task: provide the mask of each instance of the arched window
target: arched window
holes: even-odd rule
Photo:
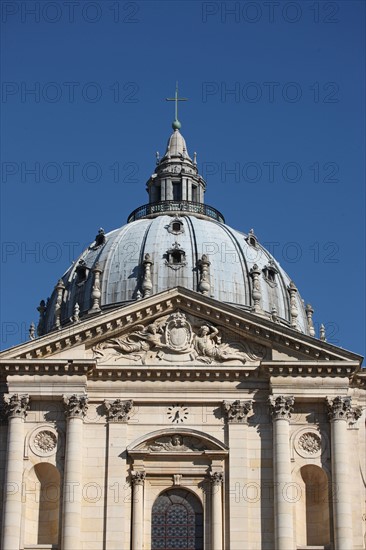
[[[151,550],[175,550],[179,549],[192,550],[203,550],[203,513],[202,506],[197,496],[190,492],[184,489],[171,489],[158,496],[154,503],[152,510],[152,537]]]

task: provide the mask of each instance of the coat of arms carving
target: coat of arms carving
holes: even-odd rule
[[[249,344],[243,341],[236,341],[227,332],[221,333],[218,328],[208,323],[188,317],[180,310],[156,320],[146,326],[138,325],[128,333],[102,342],[93,347],[93,351],[100,364],[133,361],[137,364],[185,363],[193,362],[211,364],[218,364],[227,363],[243,365],[247,363],[258,363],[265,355],[265,348],[257,344]]]

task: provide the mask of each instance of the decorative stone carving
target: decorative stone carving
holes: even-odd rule
[[[91,294],[92,302],[92,306],[89,310],[89,313],[97,313],[101,311],[100,305],[101,301],[100,278],[102,271],[98,262],[97,262],[92,270],[94,277],[94,281]]]
[[[35,326],[34,322],[31,322],[29,329],[29,338],[30,340],[34,340],[35,338]]]
[[[270,406],[273,419],[276,420],[281,419],[290,420],[293,410],[294,402],[295,400],[293,396],[279,396],[275,397],[271,395],[269,399],[270,401]]]
[[[259,313],[262,311],[261,306],[261,290],[259,277],[261,272],[257,264],[254,264],[250,271],[250,275],[253,281],[252,288],[252,293],[253,305],[252,309],[255,313]]]
[[[204,443],[198,438],[190,436],[185,436],[179,433],[169,436],[165,436],[159,437],[151,441],[145,442],[136,449],[157,452],[176,452],[180,453],[185,452],[201,452],[208,449],[207,444]]]
[[[236,400],[232,402],[227,401],[223,401],[223,408],[227,415],[228,423],[247,423],[247,417],[252,408],[252,401],[244,401]]]
[[[63,279],[60,279],[57,284],[55,288],[56,288],[57,293],[54,312],[55,322],[55,328],[60,330],[61,326],[61,309],[62,305],[63,295],[65,288],[65,286],[62,280]]]
[[[307,320],[309,331],[310,336],[314,337],[315,335],[315,330],[313,320],[313,315],[314,311],[311,305],[309,304],[307,304],[305,308],[307,319]]]
[[[209,295],[211,290],[209,269],[210,263],[207,255],[203,254],[201,259],[197,263],[198,267],[200,271],[200,280],[198,286],[200,292],[205,295]]]
[[[112,421],[116,422],[120,421],[123,422],[127,422],[129,419],[129,413],[132,409],[133,405],[133,401],[131,400],[122,401],[121,399],[116,399],[115,401],[111,401],[105,400],[104,405],[107,412],[107,417],[108,421]]]
[[[47,310],[46,304],[44,300],[40,300],[40,305],[36,308],[39,313],[39,319],[37,327],[37,335],[41,337],[44,333],[44,326],[46,310]]]
[[[78,303],[76,302],[73,309],[73,314],[70,320],[72,323],[76,323],[80,322],[80,307]]]
[[[327,397],[327,402],[328,416],[331,421],[338,420],[345,420],[353,427],[362,414],[362,409],[359,407],[352,408],[351,404],[353,399],[349,396],[337,396],[332,399]]]
[[[143,265],[143,273],[144,273],[141,287],[143,295],[144,299],[145,298],[151,295],[153,286],[152,285],[151,272],[151,268],[153,264],[149,254],[147,253],[144,258]]]
[[[291,326],[297,330],[297,326],[298,310],[296,296],[298,291],[293,281],[291,281],[288,287],[288,291],[290,296],[290,306]]]
[[[321,441],[320,437],[316,433],[310,432],[306,432],[301,435],[298,440],[298,447],[308,455],[318,455],[321,450]]]
[[[214,471],[209,473],[211,483],[214,485],[220,485],[223,483],[224,479],[224,477],[223,472]]]
[[[56,447],[57,443],[57,439],[56,435],[52,432],[48,430],[45,430],[37,433],[34,439],[34,445],[40,452],[44,453],[48,453],[53,451]]]
[[[330,420],[347,420],[352,411],[351,402],[352,402],[352,398],[348,396],[336,396],[334,399],[327,397],[326,400],[328,412],[328,416]]]
[[[362,408],[360,407],[352,407],[352,408],[348,416],[348,422],[351,428],[355,427],[356,424],[358,419],[362,416]]]
[[[321,324],[319,330],[319,337],[321,341],[325,341],[326,343],[326,332],[324,324]]]
[[[6,410],[6,415],[8,418],[12,418],[16,417],[21,418],[24,420],[27,415],[27,412],[29,408],[29,394],[23,394],[21,395],[16,393],[10,396],[6,395],[5,394],[4,399]]]
[[[65,414],[67,418],[84,418],[87,412],[88,408],[88,397],[85,395],[80,395],[74,394],[69,396],[65,395],[63,397],[63,401],[65,410]]]
[[[278,317],[278,312],[276,307],[274,306],[272,306],[271,313],[270,317],[271,319],[274,323],[280,323],[280,319]]]
[[[136,486],[139,485],[143,485],[145,481],[146,477],[146,473],[142,471],[134,471],[134,469],[131,473],[131,480],[132,484]]]
[[[241,364],[258,361],[264,357],[266,349],[258,345],[249,346],[246,342],[235,343],[230,341],[222,342],[222,336],[217,328],[208,324],[203,324],[198,327],[192,325],[183,313],[179,311],[164,317],[146,326],[138,325],[128,334],[99,343],[92,349],[100,361],[114,361],[126,359],[146,364],[147,361],[157,363],[164,362],[173,363],[177,362],[182,363],[196,361],[211,364],[218,364],[231,361]]]
[[[181,481],[183,476],[180,474],[174,474],[173,477],[173,482],[174,486],[179,486],[181,485]]]

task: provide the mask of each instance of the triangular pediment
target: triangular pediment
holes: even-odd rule
[[[0,361],[2,365],[29,360],[76,361],[94,366],[152,365],[163,364],[180,366],[186,364],[211,365],[258,366],[263,363],[293,363],[337,361],[354,363],[355,368],[362,363],[359,356],[271,321],[258,315],[224,303],[183,288],[178,287],[130,304],[104,311],[96,315],[0,353]]]

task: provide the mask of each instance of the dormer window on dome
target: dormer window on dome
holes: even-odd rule
[[[76,270],[77,283],[79,284],[83,284],[86,280],[88,276],[88,271],[89,271],[84,260],[80,260],[77,266],[75,272]]]
[[[251,246],[255,248],[257,248],[258,244],[258,240],[254,233],[254,231],[252,228],[249,232],[248,236],[246,238],[247,243]]]
[[[174,218],[167,228],[167,230],[171,233],[176,235],[184,233],[184,226],[182,221],[178,218]]]
[[[268,263],[263,269],[264,279],[265,277],[266,281],[275,285],[276,283],[276,276],[278,273],[278,271],[272,259],[270,259]]]
[[[175,242],[172,247],[167,251],[166,256],[166,265],[174,269],[178,269],[186,265],[186,258],[185,251],[181,247],[179,243]]]

